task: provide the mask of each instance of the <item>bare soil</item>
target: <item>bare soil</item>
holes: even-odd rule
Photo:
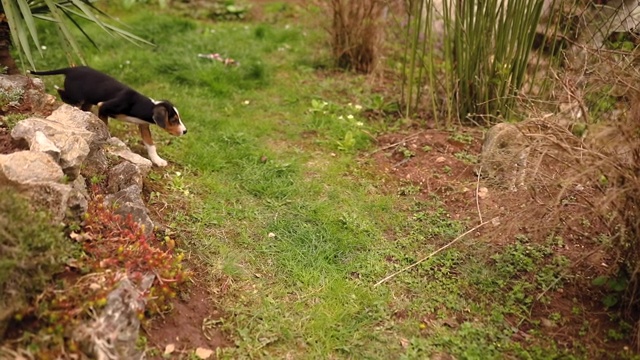
[[[386,134],[378,138],[377,150],[369,154],[376,168],[388,177],[388,190],[426,200],[434,194],[441,200],[453,218],[468,221],[470,227],[491,219],[496,218],[495,224],[489,223],[471,236],[496,248],[497,253],[503,247],[514,242],[517,234],[527,235],[534,241],[544,242],[551,231],[563,239],[563,244],[553,248],[556,253],[564,256],[570,261],[569,270],[560,289],[546,292],[547,302],[535,301],[530,317],[520,328],[513,340],[529,344],[533,339],[527,332],[534,327],[529,325],[536,322],[545,325],[546,335],[551,337],[561,346],[570,349],[577,343],[586,345],[595,352],[599,350],[611,350],[614,354],[624,348],[633,349],[631,341],[612,341],[608,336],[610,331],[620,331],[619,323],[614,318],[615,309],[605,310],[601,300],[607,294],[590,283],[595,277],[608,273],[608,267],[614,265],[614,261],[594,239],[597,234],[604,232],[604,228],[588,209],[587,196],[577,196],[559,213],[549,206],[548,198],[540,199],[540,195],[526,189],[515,191],[501,188],[478,177],[477,170],[479,166],[460,159],[460,153],[471,155],[470,159],[480,159],[484,131],[477,128],[458,128],[455,133],[440,130],[415,128],[401,133]],[[548,320],[552,314],[560,314],[562,321],[558,324],[551,324]],[[476,190],[487,186],[487,193],[482,198],[478,196]],[[455,140],[460,137],[465,138],[465,143]],[[585,322],[589,323],[585,333]],[[520,319],[512,319],[515,324]]]
[[[148,340],[148,345],[156,348],[160,352],[147,352],[148,358],[153,359],[164,359],[163,354],[168,345],[174,346],[174,353],[189,353],[198,348],[203,348],[213,350],[224,347],[232,346],[232,344],[218,328],[221,323],[222,313],[212,307],[211,299],[212,295],[203,284],[195,282],[189,289],[185,289],[181,294],[179,299],[173,302],[173,308],[170,313],[150,320],[143,328]]]
[[[26,150],[29,148],[26,148],[12,138],[9,129],[5,127],[0,126],[0,154],[9,154],[18,151],[22,150]]]

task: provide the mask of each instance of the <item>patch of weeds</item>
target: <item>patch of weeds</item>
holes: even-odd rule
[[[542,289],[548,289],[553,290],[561,288],[563,284],[561,280],[563,275],[564,270],[568,267],[570,263],[568,259],[561,255],[556,255],[536,273],[535,277],[537,282]]]
[[[0,109],[3,111],[7,111],[10,107],[17,106],[22,99],[24,92],[22,89],[2,89],[0,92]]]
[[[588,92],[585,96],[585,102],[588,108],[590,113],[590,117],[596,121],[601,120],[603,115],[609,113],[614,110],[616,105],[618,101],[616,97],[612,93],[612,88],[609,86],[599,90],[599,91]]]
[[[462,152],[458,152],[454,153],[454,157],[463,162],[470,165],[477,164],[479,161],[477,156],[469,153],[465,151],[460,151]]]
[[[451,219],[450,215],[438,200],[430,201],[418,201],[413,204],[410,209],[411,215],[408,222],[402,226],[410,230],[408,238],[412,241],[418,241],[422,242],[426,240],[431,240],[436,238],[451,239],[458,235],[463,230],[463,226],[461,222]]]
[[[442,167],[442,169],[445,174],[447,175],[451,175],[452,173],[452,168],[450,166],[446,165]]]
[[[433,147],[428,145],[426,145],[422,147],[422,151],[427,152],[431,152],[433,149]]]
[[[632,52],[636,47],[637,36],[629,32],[614,32],[605,40],[605,45],[611,49],[616,50],[628,52]]]
[[[413,157],[416,155],[415,152],[412,151],[406,147],[402,146],[401,146],[396,149],[397,153],[398,152],[402,155],[404,159],[408,159]]]
[[[614,306],[619,303],[627,288],[628,284],[628,279],[623,276],[612,277],[608,276],[599,276],[592,281],[592,285],[604,288],[607,293],[601,300],[603,304],[606,308],[610,308]]]
[[[618,320],[618,329],[609,329],[607,336],[609,339],[617,341],[627,339],[633,334],[634,330],[634,326],[623,320]]]
[[[311,102],[311,107],[307,109],[307,113],[311,116],[311,126],[313,130],[320,132],[333,139],[335,145],[338,150],[346,152],[351,152],[363,149],[370,143],[371,137],[369,134],[361,115],[362,106],[349,103],[346,105],[340,105],[330,102],[313,99]]]
[[[90,179],[90,184],[93,185],[98,185],[104,182],[106,178],[106,175],[93,175]]]
[[[71,242],[64,238],[62,228],[53,224],[49,213],[30,207],[28,200],[9,188],[3,188],[0,194],[0,306],[3,310],[0,314],[0,338],[6,329],[8,318],[13,316],[15,312],[23,311],[26,302],[33,299],[52,279],[55,274],[62,270],[62,266],[70,257],[73,252],[73,246]],[[17,318],[23,318],[23,314],[18,313]]]
[[[449,139],[456,142],[462,143],[468,145],[472,144],[474,139],[472,135],[456,132],[455,132],[449,136]]]
[[[184,254],[175,252],[175,241],[167,236],[162,242],[157,240],[153,234],[145,235],[144,230],[140,225],[133,221],[131,215],[123,217],[114,213],[114,209],[105,205],[102,195],[97,194],[94,186],[94,198],[90,205],[79,233],[72,233],[71,237],[81,244],[85,253],[83,257],[78,256],[73,263],[73,267],[80,270],[80,274],[72,274],[49,286],[39,297],[38,306],[20,309],[20,319],[39,318],[38,327],[29,329],[37,335],[37,341],[24,337],[21,341],[30,342],[30,348],[36,349],[37,357],[54,358],[58,351],[75,354],[79,351],[77,343],[64,339],[70,328],[75,328],[108,304],[108,294],[115,288],[125,276],[138,286],[150,273],[153,277],[153,283],[147,291],[141,294],[146,300],[146,310],[137,314],[140,320],[149,315],[167,312],[170,308],[169,301],[175,297],[179,288],[191,275],[182,265]]]
[[[411,196],[419,194],[421,191],[421,187],[409,182],[405,182],[404,184],[399,187],[397,191],[398,195],[405,196]]]
[[[530,242],[526,236],[522,235],[517,235],[515,243],[508,245],[503,252],[492,257],[499,272],[507,279],[526,273],[532,272],[537,269],[538,265],[543,259],[551,254],[551,250],[547,248]]]
[[[16,113],[12,113],[6,115],[2,117],[2,121],[9,129],[13,129],[16,125],[19,122],[30,117],[30,115],[28,114]]]
[[[341,140],[337,140],[336,142],[338,146],[338,149],[342,151],[351,151],[354,149],[356,142],[352,131],[347,131],[344,136],[345,137]]]
[[[169,178],[169,189],[174,192],[178,192],[184,196],[190,196],[191,194],[182,172],[178,171],[167,175]]]
[[[400,109],[399,105],[397,101],[390,101],[386,100],[384,96],[380,94],[374,94],[366,101],[366,105],[367,111],[376,115],[381,116],[385,116],[393,114],[399,114]]]

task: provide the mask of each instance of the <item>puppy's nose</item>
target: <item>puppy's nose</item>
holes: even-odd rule
[[[187,129],[184,129],[182,133],[183,135],[187,133]]]

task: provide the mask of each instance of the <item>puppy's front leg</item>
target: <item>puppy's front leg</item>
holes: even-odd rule
[[[153,164],[158,165],[156,166],[163,167],[168,165],[167,161],[159,157],[156,150],[156,147],[153,142],[149,125],[139,125],[139,128],[142,139],[148,153],[148,155]]]

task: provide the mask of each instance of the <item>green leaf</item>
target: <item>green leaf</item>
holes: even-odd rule
[[[70,32],[68,28],[64,22],[61,15],[63,10],[55,3],[51,0],[44,0],[49,9],[52,16],[55,20],[59,31],[61,33],[63,44],[66,42],[72,49],[75,54],[80,58],[83,63],[85,62],[82,56],[82,54],[76,41],[74,37]]]
[[[24,0],[17,0],[22,16],[32,38],[36,47],[42,57],[41,47],[39,42],[37,30],[32,12],[31,11],[28,2]]]
[[[74,6],[75,6],[83,12],[89,20],[93,22],[99,26],[104,30],[110,35],[113,36],[113,34],[112,33],[108,31],[103,22],[98,19],[92,10],[86,3],[88,1],[76,0],[71,0]]]
[[[129,32],[100,20],[99,15],[103,15],[114,20],[105,13],[93,5],[91,0],[0,0],[2,10],[5,14],[11,34],[12,43],[21,59],[23,54],[31,67],[35,68],[32,46],[36,46],[38,52],[42,55],[36,23],[36,19],[56,23],[56,30],[60,37],[61,46],[68,58],[70,63],[74,63],[76,58],[85,63],[82,53],[74,35],[70,30],[67,21],[71,22],[96,48],[96,44],[77,21],[79,17],[99,26],[111,36],[119,36],[135,44],[143,43],[149,45],[154,44]]]
[[[146,40],[127,31],[112,25],[106,23],[102,23],[107,32],[111,31],[122,37],[127,40],[135,44],[138,43],[144,43],[148,45],[154,45],[154,44]],[[82,13],[75,11],[72,9],[65,9],[70,13],[76,15],[85,19],[90,20],[87,16]]]
[[[30,47],[28,42],[23,42],[24,38],[19,33],[24,32],[23,19],[20,15],[20,13],[15,6],[15,2],[8,0],[2,0],[3,7],[11,33],[13,44],[21,55],[24,54],[32,67],[34,63],[32,56]]]
[[[626,289],[628,284],[627,283],[626,279],[622,278],[615,278],[617,279],[612,279],[609,283],[609,285],[612,291],[618,292],[622,292]]]
[[[607,294],[602,300],[603,305],[608,308],[609,308],[617,304],[619,300],[619,298],[617,294]]]
[[[599,276],[592,281],[592,285],[597,286],[602,286],[606,284],[609,278],[606,276]]]

